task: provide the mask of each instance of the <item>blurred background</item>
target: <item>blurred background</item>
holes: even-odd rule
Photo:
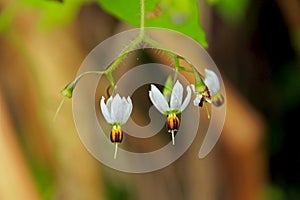
[[[66,100],[55,122],[52,120],[61,99],[60,90],[74,78],[81,63],[87,54],[102,41],[115,34],[131,27],[106,12],[96,2],[64,1],[47,0],[48,6],[67,5],[71,11],[61,20],[54,21],[61,13],[49,12],[42,6],[34,6],[34,0],[21,1],[1,0],[0,5],[0,156],[0,199],[31,199],[89,199],[114,200],[157,199],[254,200],[295,200],[300,199],[300,154],[298,149],[299,131],[297,126],[300,110],[300,2],[296,0],[219,0],[199,1],[201,23],[205,31],[208,43],[207,50],[217,65],[224,79],[227,95],[227,117],[221,137],[213,151],[204,159],[200,160],[196,157],[202,140],[199,136],[184,155],[171,165],[158,171],[144,174],[131,174],[123,173],[107,168],[91,156],[80,141],[73,122],[71,100]],[[53,15],[52,21],[48,21],[47,15]]]

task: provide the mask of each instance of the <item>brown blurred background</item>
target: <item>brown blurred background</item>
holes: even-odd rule
[[[66,100],[54,124],[52,120],[58,105],[61,100],[60,91],[66,84],[74,78],[81,63],[87,54],[103,40],[125,29],[132,28],[105,12],[94,2],[78,5],[78,11],[70,23],[57,25],[44,29],[39,27],[39,21],[42,15],[34,7],[20,7],[15,1],[2,0],[0,4],[1,14],[18,10],[0,34],[0,188],[0,199],[16,200],[23,199],[89,199],[108,199],[142,200],[152,199],[173,200],[190,199],[221,200],[300,199],[300,160],[298,146],[299,133],[297,125],[300,109],[300,2],[296,0],[276,1],[248,1],[242,15],[234,18],[219,7],[208,5],[205,1],[200,1],[201,22],[206,32],[209,46],[207,50],[219,68],[225,81],[227,96],[227,115],[225,125],[220,139],[213,151],[205,159],[199,160],[194,156],[198,153],[201,138],[197,138],[185,154],[170,166],[155,172],[144,174],[126,174],[107,168],[91,156],[80,141],[73,122],[71,100]]]

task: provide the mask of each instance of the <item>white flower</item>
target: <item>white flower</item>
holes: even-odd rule
[[[180,114],[187,106],[190,100],[191,96],[191,90],[189,86],[188,85],[186,89],[187,91],[187,95],[183,102],[182,103],[183,97],[183,87],[179,81],[177,80],[172,90],[172,92],[170,100],[170,106],[167,101],[167,100],[155,85],[151,84],[151,90],[149,91],[149,95],[150,99],[155,107],[163,114],[165,115],[172,114]]]
[[[195,94],[196,94],[196,98],[194,99],[193,103],[195,106],[199,106],[202,107],[203,105],[204,100],[206,102],[211,103],[211,99],[209,93],[206,91],[205,90],[201,92],[198,92],[193,84],[191,84],[192,89]]]
[[[177,80],[172,90],[172,91],[170,99],[170,106],[166,98],[159,90],[155,85],[151,84],[151,90],[149,91],[149,95],[150,99],[155,107],[159,110],[158,111],[167,116],[166,125],[167,123],[168,132],[172,134],[172,140],[173,146],[175,143],[174,139],[174,135],[178,130],[180,125],[180,121],[177,115],[181,113],[187,106],[191,98],[191,90],[190,86],[187,86],[186,91],[187,89],[187,94],[183,102],[183,87],[179,81]]]
[[[107,122],[111,125],[112,125],[112,130],[110,134],[110,139],[112,143],[115,143],[115,149],[114,158],[116,158],[118,146],[118,143],[121,143],[123,139],[123,133],[121,129],[121,125],[125,124],[129,118],[132,111],[132,102],[130,98],[130,97],[125,98],[125,97],[121,98],[117,93],[115,97],[111,97],[107,100],[106,104],[104,103],[105,99],[103,96],[100,103],[101,110],[104,117]]]
[[[108,99],[106,105],[104,102],[105,98],[103,96],[100,103],[100,104],[103,116],[108,123],[112,125],[118,125],[120,126],[126,123],[132,111],[132,102],[130,98],[131,97],[124,98],[126,97],[121,98],[118,93],[115,95],[117,96],[113,97],[112,96]]]
[[[208,88],[211,96],[213,96],[218,93],[218,92],[220,89],[220,83],[218,77],[215,72],[212,71],[208,69],[205,69],[206,76],[204,80],[204,82]]]
[[[204,84],[203,86],[203,83],[197,83],[201,85],[197,88],[192,84],[191,86],[193,91],[196,95],[196,97],[193,102],[195,106],[199,106],[202,107],[204,101],[210,103],[212,103],[212,97],[216,95],[219,92],[220,88],[220,83],[218,77],[215,72],[212,71],[208,69],[205,69],[206,76],[204,80],[203,79]]]

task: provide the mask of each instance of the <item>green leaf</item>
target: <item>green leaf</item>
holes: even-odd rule
[[[42,28],[50,28],[54,26],[60,25],[64,25],[68,23],[74,19],[78,12],[80,8],[87,0],[65,0],[61,2],[53,0],[21,0],[16,3],[10,3],[4,8],[4,12],[0,16],[0,31],[6,29],[10,25],[12,20],[17,13],[25,10],[34,12],[39,14],[35,16],[37,16],[39,20],[39,26]]]
[[[115,16],[121,20],[125,22],[134,26],[139,26],[140,24],[140,0],[97,0],[101,7],[109,13]],[[146,13],[154,10],[156,6],[160,0],[145,0],[145,9]]]
[[[13,18],[15,15],[17,8],[16,4],[11,4],[8,6],[4,7],[0,13],[0,32],[2,32],[6,30],[12,23]]]
[[[249,0],[207,0],[208,3],[215,6],[219,14],[227,20],[234,23],[240,22],[245,16],[246,10],[248,6],[249,2]]]
[[[26,4],[31,6],[36,9],[41,13],[40,26],[40,27],[45,28],[50,28],[54,26],[61,25],[65,25],[74,19],[78,12],[80,8],[86,1],[87,0],[65,0],[62,2],[57,1],[53,0],[45,0],[41,1],[33,0],[23,0]]]
[[[171,29],[182,33],[194,39],[207,48],[207,44],[204,31],[200,25],[199,20],[199,15],[198,0],[145,0],[145,27],[159,27]],[[125,22],[134,26],[140,26],[140,0],[97,0],[104,10],[120,19]]]

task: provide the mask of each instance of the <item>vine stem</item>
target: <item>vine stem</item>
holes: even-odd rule
[[[144,40],[145,36],[145,0],[140,0],[140,15],[141,13],[140,22],[140,29],[139,36],[133,41],[124,49],[122,51],[115,61],[113,61],[105,71],[88,71],[84,72],[79,75],[63,89],[68,91],[66,92],[70,94],[69,99],[70,97],[71,99],[73,90],[78,81],[84,76],[90,74],[105,74],[108,79],[113,90],[112,94],[114,94],[115,88],[115,83],[113,78],[112,73],[117,67],[128,53],[132,51],[136,46]],[[54,122],[62,106],[64,102],[64,100],[63,99],[59,105],[54,117]]]
[[[105,71],[87,71],[82,73],[73,80],[74,84],[75,84],[84,76],[88,74],[99,74],[100,75],[105,73]]]
[[[141,0],[140,3],[140,10],[141,14],[140,23],[140,32],[138,37],[133,41],[124,49],[122,51],[115,61],[114,60],[105,71],[88,71],[84,72],[75,78],[71,83],[75,84],[74,85],[84,76],[88,74],[105,74],[108,78],[110,82],[110,84],[114,89],[115,84],[112,75],[112,73],[117,67],[128,53],[134,49],[137,45],[143,41],[145,34],[145,0]]]
[[[140,19],[140,36],[143,37],[144,37],[145,33],[145,0],[141,0],[140,3],[140,16],[141,14]]]
[[[174,58],[175,62],[175,69],[177,68],[178,71],[179,62],[179,58],[180,59],[186,62],[192,69],[192,71],[184,69],[186,70],[183,71],[194,73],[198,72],[197,71],[195,67],[190,60],[187,59],[181,56],[176,54],[169,50],[165,48],[157,42],[148,37],[146,37],[145,36],[144,41],[153,46],[158,48],[163,51],[170,56]]]
[[[57,109],[53,118],[53,122],[55,122],[58,114],[61,109],[63,104],[65,100],[65,98],[63,98],[60,103]]]

